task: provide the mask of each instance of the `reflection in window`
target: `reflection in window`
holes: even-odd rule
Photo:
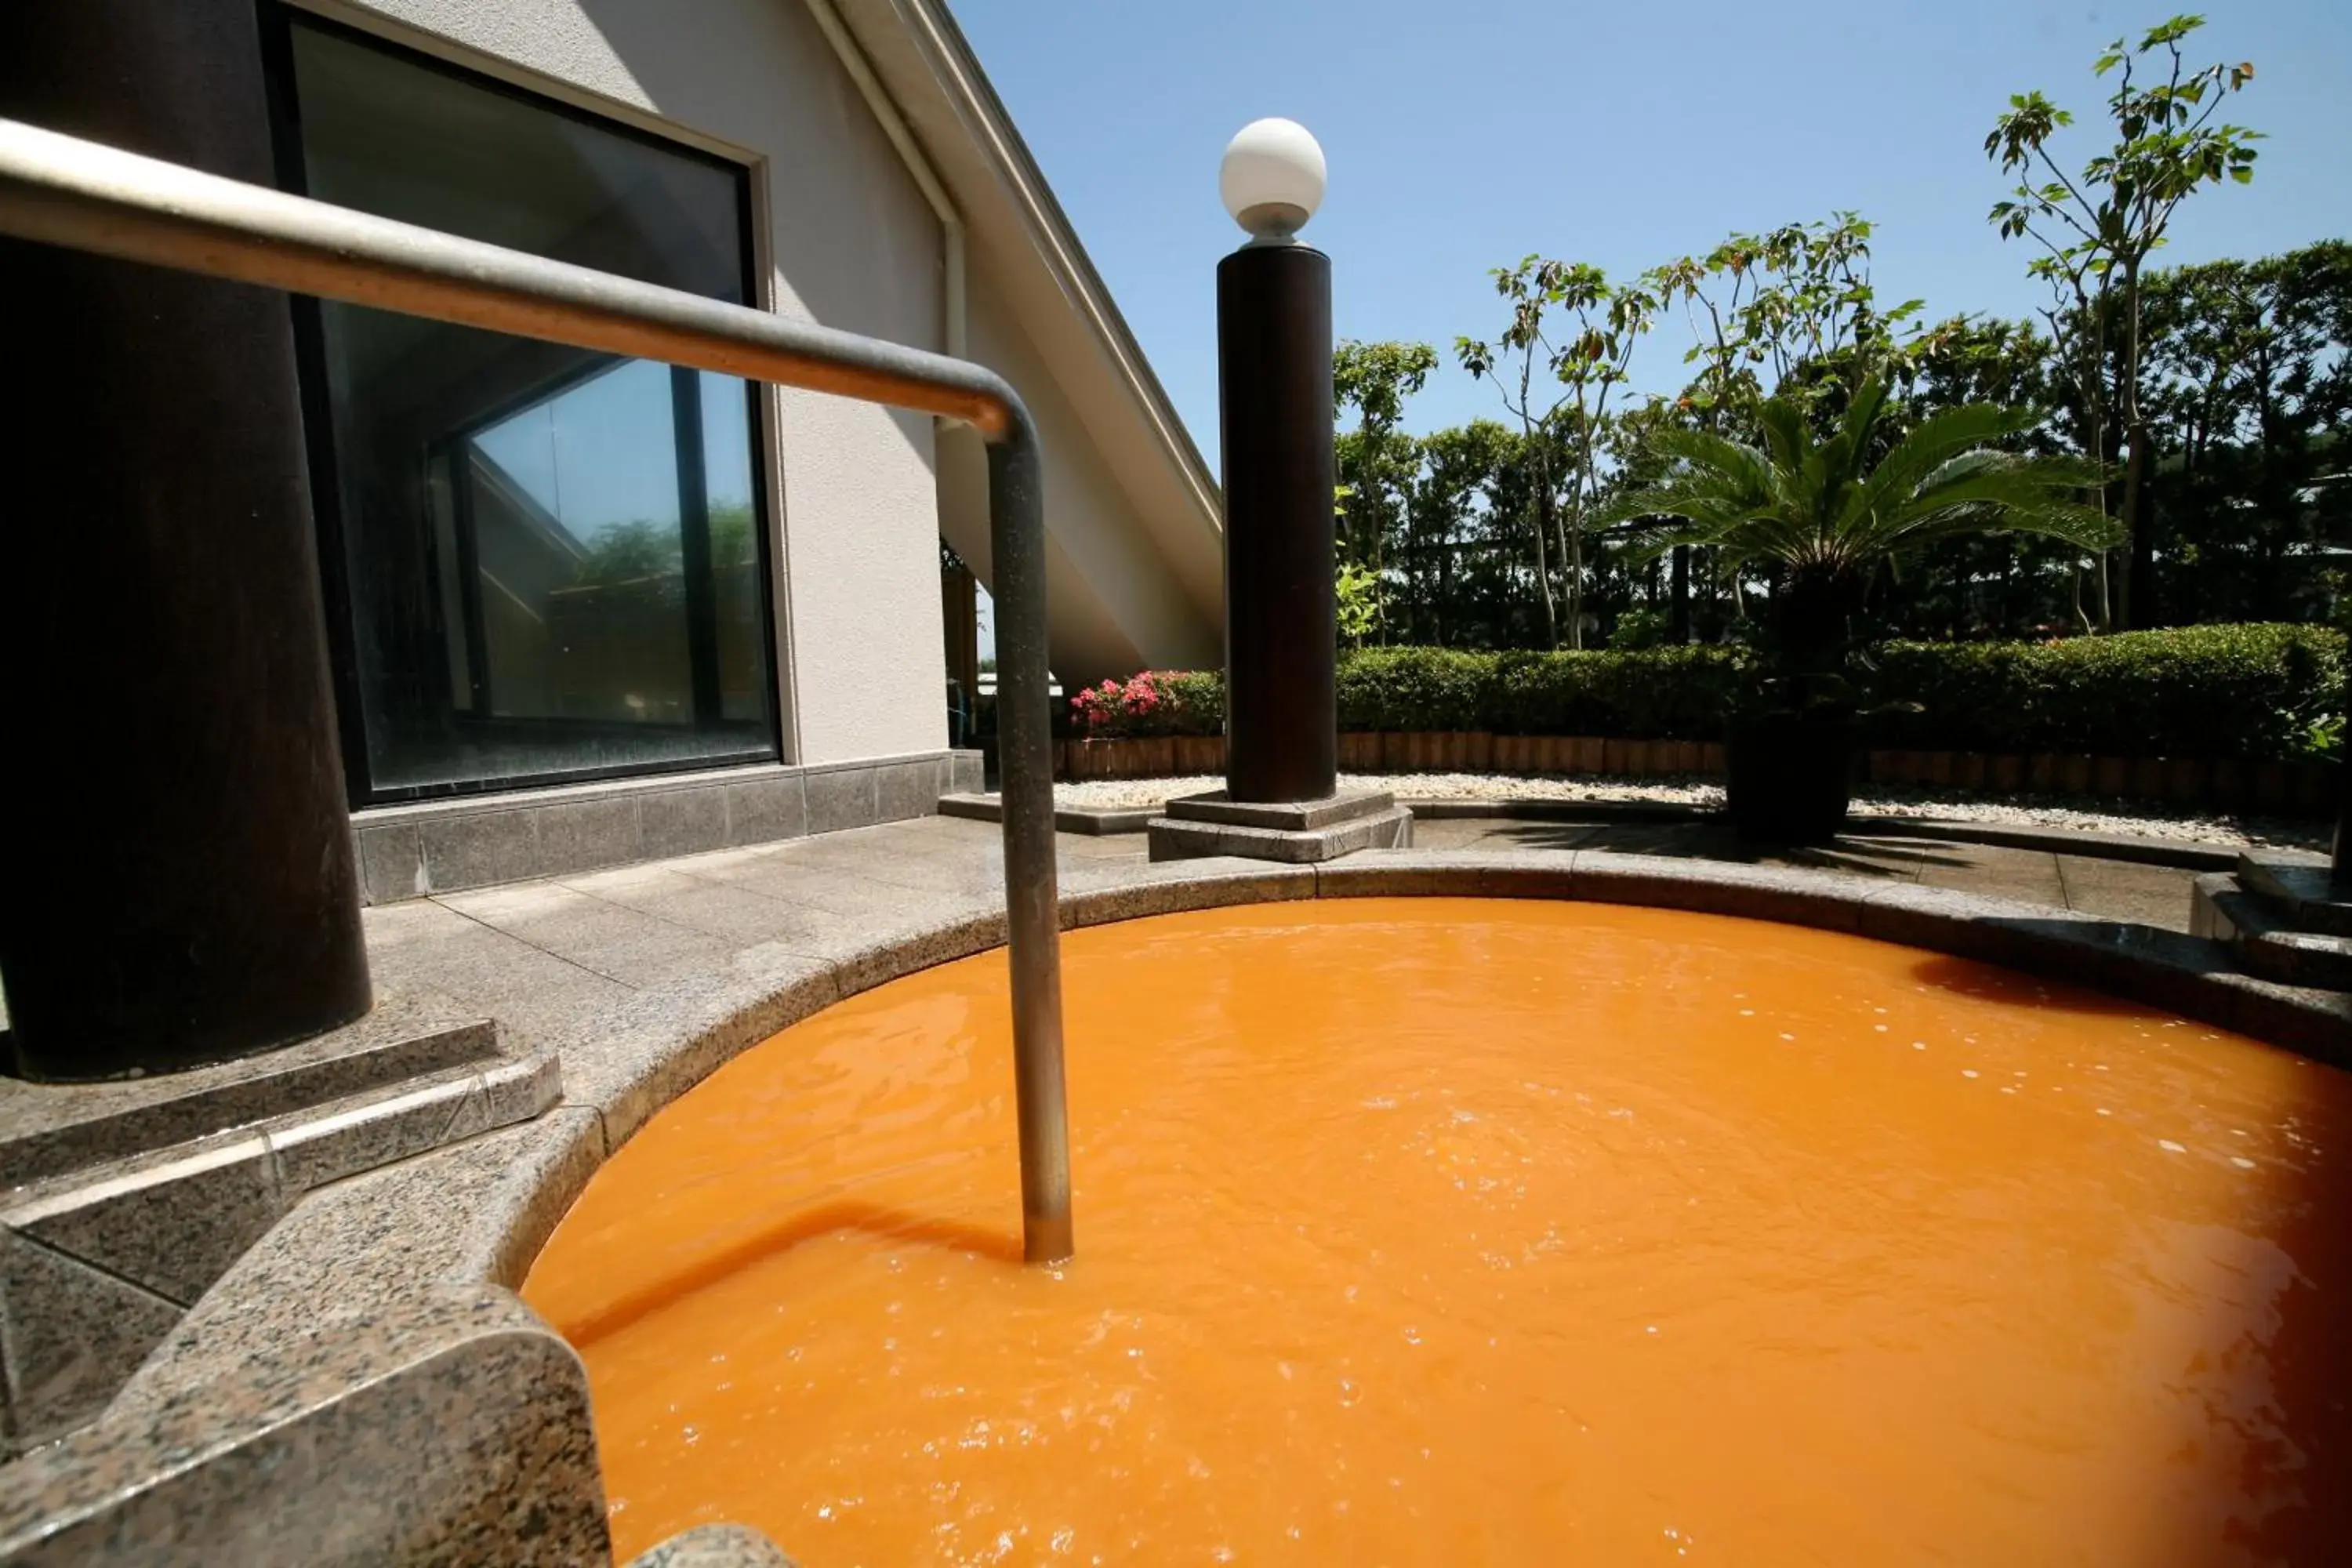
[[[364,744],[352,770],[376,797],[773,756],[767,600],[751,391],[740,380],[326,303],[309,343],[331,433],[320,452],[320,510],[348,590],[345,699],[359,705]],[[298,16],[288,23],[305,184],[320,198],[740,303],[749,298],[741,170],[607,127]]]

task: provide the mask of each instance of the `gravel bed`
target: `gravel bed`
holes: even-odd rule
[[[2326,848],[2329,830],[2325,824],[2277,818],[2168,810],[2154,803],[2024,795],[1992,800],[1925,789],[1864,786],[1853,795],[1855,815],[2047,826],[2081,831],[2187,840],[2229,847]],[[1404,774],[1344,774],[1342,787],[1391,791],[1402,799],[1662,802],[1709,807],[1721,806],[1724,791],[1716,782],[1666,779],[1641,782],[1586,775],[1536,776],[1462,773],[1423,773]],[[1222,787],[1219,776],[1198,776],[1068,782],[1055,784],[1057,804],[1099,809],[1156,806],[1172,796]]]

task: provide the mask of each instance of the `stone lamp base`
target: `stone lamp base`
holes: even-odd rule
[[[1165,814],[1146,825],[1151,861],[1226,855],[1294,864],[1319,863],[1364,848],[1411,847],[1412,814],[1384,791],[1344,794],[1316,801],[1272,804],[1238,803],[1219,791],[1170,800]]]

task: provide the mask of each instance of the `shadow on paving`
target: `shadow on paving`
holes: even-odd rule
[[[1490,829],[1486,837],[1527,848],[1575,848],[1748,864],[1844,871],[1864,876],[1912,879],[1922,868],[1967,868],[1973,863],[1963,852],[1939,845],[1936,847],[1843,835],[1827,846],[1796,847],[1762,844],[1745,839],[1727,824],[1618,824],[1598,825],[1506,823]]]

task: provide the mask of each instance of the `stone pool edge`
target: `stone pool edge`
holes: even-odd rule
[[[0,1468],[0,1568],[126,1552],[156,1562],[308,1563],[394,1551],[403,1560],[564,1564],[606,1561],[608,1551],[584,1372],[573,1352],[512,1293],[553,1227],[597,1167],[655,1112],[749,1047],[834,1003],[913,972],[1003,945],[1002,901],[908,899],[903,918],[834,960],[761,949],[556,1030],[565,1099],[541,1118],[317,1190],[285,1217],[201,1300],[93,1426]],[[1212,859],[1071,869],[1061,900],[1065,930],[1234,904],[1330,898],[1437,896],[1573,900],[1727,914],[1842,931],[2053,977],[2252,1036],[2333,1067],[2352,1067],[2352,1000],[2239,975],[2216,943],[2021,902],[1811,871],[1583,850],[1376,851],[1313,868]]]

